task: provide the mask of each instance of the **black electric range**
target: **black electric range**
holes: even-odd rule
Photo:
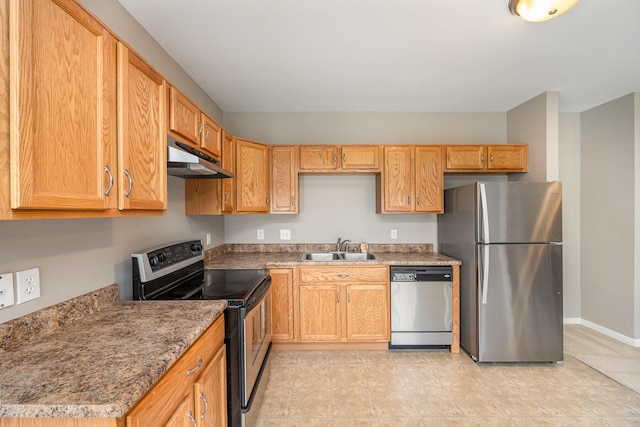
[[[204,269],[204,250],[200,240],[192,240],[151,248],[132,254],[133,292],[134,299],[147,300],[226,300],[229,306],[225,312],[225,340],[227,356],[227,401],[229,426],[240,426],[251,425],[259,409],[259,405],[270,370],[269,359],[271,344],[271,301],[270,292],[271,278],[267,269]]]

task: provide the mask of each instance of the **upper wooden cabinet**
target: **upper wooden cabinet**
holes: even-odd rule
[[[235,178],[228,178],[226,179],[222,179],[220,184],[221,188],[221,213],[233,213],[235,209],[236,197],[236,191]],[[222,168],[235,174],[236,169],[235,160],[235,138],[223,130],[222,137]]]
[[[299,212],[298,181],[298,147],[294,146],[271,146],[271,213],[287,213],[294,214]]]
[[[527,172],[528,168],[528,145],[490,145],[486,146],[480,145],[450,145],[446,147],[446,163],[445,172]]]
[[[116,206],[115,186],[112,179],[117,172],[116,157],[116,41],[104,27],[72,0],[10,0],[10,29],[11,72],[10,93],[11,208],[19,209],[102,210]]]
[[[166,209],[167,199],[166,148],[166,101],[166,82],[162,76],[123,44],[118,42],[117,54],[118,60],[118,204],[120,209]]]
[[[236,139],[236,168],[235,172],[236,190],[236,212],[243,213],[268,213],[270,209],[270,150],[268,145],[252,141],[241,139]]]
[[[384,161],[382,173],[376,177],[377,187],[377,213],[441,213],[443,209],[443,193],[442,146],[415,146],[405,145],[403,146],[384,146]]]
[[[304,145],[300,147],[300,165],[299,167],[301,172],[376,172],[380,170],[380,146],[366,145],[332,146],[334,145]]]
[[[190,100],[174,87],[170,87],[169,92],[169,134],[181,140],[207,152],[215,159],[219,160],[221,155],[222,129],[214,120],[208,117],[205,113],[200,111],[199,107]]]

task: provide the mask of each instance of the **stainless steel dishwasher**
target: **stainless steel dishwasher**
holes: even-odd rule
[[[391,278],[391,337],[390,348],[408,348],[451,345],[453,340],[452,331],[452,266],[392,266],[390,270]]]

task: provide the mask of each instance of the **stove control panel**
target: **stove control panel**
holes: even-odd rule
[[[139,275],[143,283],[168,274],[190,264],[200,261],[204,259],[203,245],[201,240],[192,240],[149,249],[132,254],[132,258],[136,260],[133,267],[138,269]]]

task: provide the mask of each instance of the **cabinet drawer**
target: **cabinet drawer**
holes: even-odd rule
[[[300,267],[300,283],[323,282],[339,282],[343,283],[366,282],[387,282],[389,278],[388,268],[383,266],[370,267],[348,266],[329,266],[315,267]]]
[[[154,425],[163,425],[175,411],[176,396],[187,395],[194,383],[201,373],[203,369],[212,358],[218,347],[222,346],[224,339],[224,316],[220,316],[184,354],[178,359],[133,408],[126,416],[126,427],[138,427]]]

